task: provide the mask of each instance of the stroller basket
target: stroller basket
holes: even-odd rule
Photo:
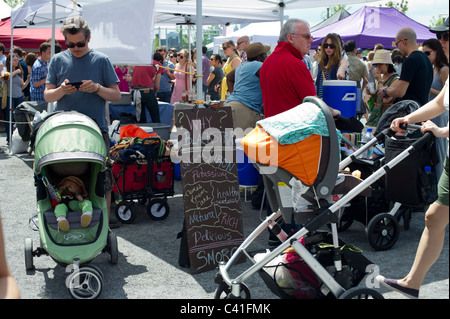
[[[437,179],[435,166],[439,160],[438,160],[434,137],[430,141],[418,149],[406,159],[387,172],[385,180],[386,190],[385,194],[387,199],[411,206],[424,206],[430,204],[436,200],[437,196]],[[388,163],[420,138],[410,137],[396,136],[396,139],[387,137],[385,140],[386,158],[386,163]]]

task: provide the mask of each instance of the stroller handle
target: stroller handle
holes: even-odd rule
[[[423,134],[423,136],[416,141],[410,146],[412,146],[414,150],[422,148],[422,147],[435,137],[431,131],[428,131]],[[404,130],[410,129],[415,130],[419,130],[421,129],[421,125],[403,123],[399,125],[399,127]],[[377,135],[377,139],[381,139],[383,135],[390,137],[394,136],[396,132],[392,130],[389,128],[387,128]]]

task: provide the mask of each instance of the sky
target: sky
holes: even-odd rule
[[[430,25],[433,15],[436,19],[442,15],[446,17],[449,15],[449,0],[408,0],[408,9],[405,14],[410,18],[426,26]],[[323,12],[326,12],[326,7],[318,8],[299,10],[286,10],[285,16],[286,14],[291,18],[298,18],[303,19],[309,22],[310,26],[314,26],[322,21],[321,16]],[[347,5],[347,10],[351,14],[355,12],[365,5],[378,7],[387,3],[389,1],[387,0],[358,4],[353,4]],[[392,0],[395,2],[402,2],[399,0]],[[338,0],[335,2],[339,4]]]

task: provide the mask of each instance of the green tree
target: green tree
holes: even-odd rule
[[[350,11],[351,7],[347,7],[347,5],[339,5],[335,6],[331,6],[327,8],[327,10],[321,13],[321,18],[324,20],[328,19],[330,17],[342,9],[344,9],[348,11]]]
[[[16,6],[21,5],[26,1],[24,0],[3,0],[3,2],[4,2],[10,6],[11,8],[15,8]]]
[[[404,14],[406,14],[406,12],[408,9],[408,1],[404,0],[401,0],[401,2],[388,1],[386,4],[382,5],[379,6],[382,7],[387,7],[394,8],[403,13]]]
[[[445,20],[445,18],[443,17],[437,17],[433,16],[430,21],[430,24],[428,25],[431,29],[431,27],[435,27],[443,24]]]

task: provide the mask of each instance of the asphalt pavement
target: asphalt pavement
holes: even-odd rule
[[[178,265],[180,240],[175,237],[182,227],[184,215],[181,182],[176,180],[175,185],[176,195],[169,199],[170,213],[166,220],[158,221],[151,220],[147,215],[144,207],[138,204],[138,215],[134,224],[123,224],[113,231],[118,237],[119,259],[116,265],[109,264],[107,254],[101,254],[92,261],[104,274],[104,287],[99,299],[212,299],[217,286],[214,282],[215,271],[192,275],[189,270]],[[39,233],[29,228],[29,218],[36,213],[36,193],[33,181],[33,156],[26,154],[10,154],[5,139],[5,133],[0,133],[0,188],[1,194],[0,207],[6,246],[7,261],[19,286],[23,299],[72,299],[65,286],[65,280],[68,274],[63,267],[59,266],[48,256],[34,257],[34,264],[36,269],[32,271],[25,271],[24,242],[27,237],[32,239],[35,247],[39,246]],[[363,254],[375,265],[370,275],[361,284],[375,288],[387,299],[405,299],[401,294],[389,291],[372,280],[379,272],[387,277],[396,278],[404,276],[410,270],[424,225],[424,212],[417,212],[412,215],[410,227],[407,231],[402,226],[398,242],[388,251],[375,251],[369,244],[365,232],[365,225],[356,222],[347,230],[339,234],[344,241],[352,244],[363,250]],[[442,254],[427,274],[420,293],[420,299],[449,299],[449,262],[448,227]],[[259,223],[259,210],[252,208],[251,202],[244,202],[241,195],[245,236],[249,234]],[[258,275],[253,275],[247,283],[254,299],[276,299]],[[267,236],[261,236],[253,249],[257,250],[267,248]],[[249,262],[234,266],[237,273],[249,268]]]

